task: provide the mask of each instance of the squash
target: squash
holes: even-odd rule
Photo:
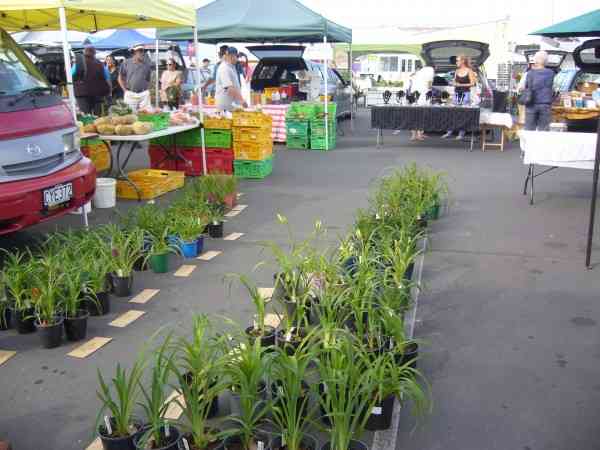
[[[131,114],[123,116],[121,120],[127,125],[131,125],[135,123],[137,120],[137,116],[134,114]]]
[[[137,135],[144,135],[152,132],[153,128],[152,129],[152,124],[147,122],[138,122],[140,121],[136,122],[132,125],[134,133]]]
[[[101,125],[97,125],[97,129],[99,134],[104,135],[114,135],[115,133],[115,126],[108,124],[103,124]]]
[[[126,136],[133,135],[134,133],[133,126],[131,125],[117,125],[115,128],[115,134],[119,136]]]
[[[95,119],[94,124],[94,125],[98,126],[99,125],[109,125],[111,124],[111,120],[110,117],[102,117]]]
[[[86,133],[97,133],[97,129],[96,125],[92,124],[88,124],[83,126],[83,132]]]

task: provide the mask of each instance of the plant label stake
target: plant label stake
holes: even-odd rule
[[[105,414],[104,419],[105,425],[108,435],[108,436],[112,435],[112,429],[109,418]]]
[[[382,415],[382,407],[373,407],[372,410],[372,414],[375,415]]]
[[[190,450],[188,442],[186,438],[183,438],[182,441],[183,441],[184,449],[186,450]]]
[[[257,444],[257,450],[264,450],[264,442],[262,441],[258,441]]]
[[[170,435],[170,430],[168,422],[165,422],[165,437],[169,437]]]

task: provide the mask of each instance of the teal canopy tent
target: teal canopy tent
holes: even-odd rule
[[[550,26],[530,34],[550,37],[589,37],[600,36],[600,9],[590,12],[567,20]]]
[[[352,42],[352,31],[325,18],[294,0],[218,0],[197,10],[196,14],[197,20],[199,41],[212,44],[224,42],[273,43],[310,43],[323,42],[324,37],[330,42]],[[184,28],[162,29],[158,31],[156,38],[166,40],[194,40],[192,27]]]

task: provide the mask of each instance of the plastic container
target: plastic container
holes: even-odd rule
[[[272,143],[272,128],[268,126],[263,126],[259,127],[233,127],[233,142],[259,142]]]
[[[232,140],[232,134],[231,130],[211,129],[207,129],[205,132],[205,147],[224,148],[231,148]]]
[[[286,144],[288,149],[310,149],[310,141],[308,136],[298,136],[294,137],[287,134],[287,140]]]
[[[286,122],[286,132],[287,136],[309,136],[309,125],[310,125],[308,121],[304,121],[288,119]]]
[[[158,113],[154,114],[138,114],[138,121],[151,123],[154,131],[158,131],[163,130],[168,128],[170,123],[170,113]]]
[[[261,161],[271,156],[273,149],[273,144],[270,140],[269,142],[234,142],[233,148],[234,154],[234,158],[237,160],[242,160]]]
[[[139,198],[138,193],[128,181],[120,180],[117,184],[117,191],[120,198],[130,199],[139,200],[137,199],[147,200],[155,198],[166,193],[180,188],[184,186],[185,176],[184,172],[146,169],[129,172],[128,175],[132,182],[136,185],[140,192]]]
[[[116,203],[116,199],[117,181],[112,178],[96,178],[96,190],[93,198],[93,202],[95,207],[101,209],[107,208],[111,208],[115,207]]]
[[[206,116],[208,117],[204,117],[204,129],[214,129],[231,130],[233,123],[232,119],[225,118],[219,117],[210,117]]]
[[[335,149],[336,145],[336,140],[335,135],[330,135],[328,140],[330,145],[326,146],[326,139],[323,137],[311,137],[310,146],[311,150],[330,150]]]
[[[272,127],[272,119],[269,115],[259,112],[247,112],[237,111],[233,113],[233,127]]]
[[[234,173],[238,178],[255,179],[261,179],[265,178],[272,173],[273,167],[273,156],[263,161],[256,161],[238,160],[234,161]]]
[[[148,153],[150,160],[150,165],[152,169],[163,170],[178,170],[177,163],[178,161],[174,159],[168,157],[168,153],[163,146],[159,145],[150,144],[148,149]]]
[[[233,174],[233,165],[234,155],[233,150],[221,148],[206,148],[206,153],[207,173]],[[179,148],[179,153],[185,158],[186,162],[178,161],[177,170],[185,170],[186,176],[200,176],[204,174],[203,167],[202,149],[198,147]]]

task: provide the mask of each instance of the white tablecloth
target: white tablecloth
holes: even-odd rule
[[[492,125],[495,126],[502,126],[506,128],[511,129],[513,125],[513,120],[511,115],[507,113],[501,113],[481,110],[480,115],[480,124]]]
[[[137,142],[141,142],[148,141],[152,139],[171,135],[187,131],[198,127],[198,124],[190,124],[192,125],[175,126],[171,126],[163,130],[153,132],[148,134],[142,135],[130,135],[126,136],[110,135],[99,135],[99,138],[105,141],[114,141]]]
[[[524,152],[523,163],[527,165],[532,164],[548,166],[565,167],[589,170],[593,170],[594,164],[597,137],[596,133],[551,132],[531,131],[523,131],[519,131],[521,150]]]

